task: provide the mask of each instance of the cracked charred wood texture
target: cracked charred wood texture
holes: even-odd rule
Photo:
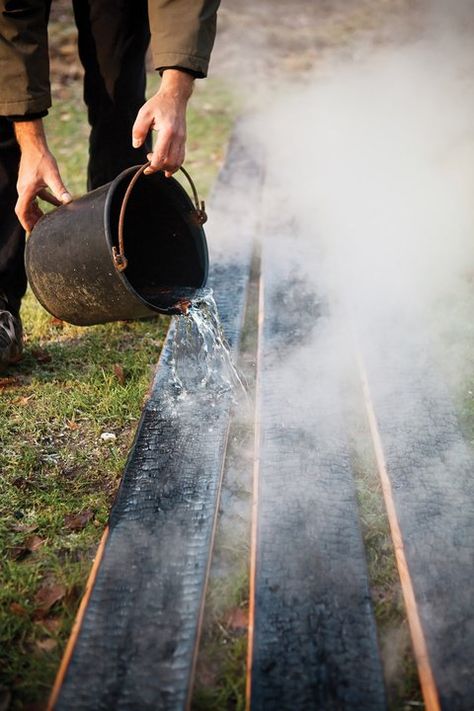
[[[110,520],[110,533],[85,616],[56,706],[58,710],[109,710],[184,709],[189,695],[200,617],[205,591],[231,406],[230,394],[214,400],[213,392],[198,390],[183,402],[178,401],[169,381],[174,339],[183,339],[181,321],[176,320],[168,335],[150,397],[145,407]],[[227,163],[220,176],[212,203],[209,232],[212,266],[209,285],[214,289],[227,338],[235,350],[238,346],[251,260],[259,187],[261,180],[259,167],[236,135],[230,149]],[[191,371],[193,352],[184,355],[183,368],[188,357]]]
[[[300,227],[294,224],[265,227],[262,267],[264,321],[261,330],[259,385],[260,452],[255,573],[254,627],[250,685],[250,708],[254,711],[273,709],[293,711],[359,709],[379,711],[386,706],[382,672],[368,585],[366,561],[359,522],[354,483],[341,412],[339,388],[332,361],[338,343],[332,343],[331,322],[325,306],[314,289],[315,276],[304,272],[311,264],[297,238]]]
[[[368,378],[403,540],[405,552],[430,661],[442,708],[448,711],[466,711],[473,708],[474,690],[473,660],[474,656],[474,457],[464,438],[449,394],[431,359],[429,341],[420,339],[421,327],[409,323],[403,330],[393,327],[383,340],[373,342],[365,355]]]

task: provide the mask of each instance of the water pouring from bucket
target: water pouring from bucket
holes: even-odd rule
[[[191,185],[193,201],[175,178],[166,178],[161,171],[144,177],[145,165],[124,170],[115,180],[52,212],[40,219],[28,239],[25,256],[28,279],[35,296],[47,311],[57,318],[72,324],[84,326],[119,320],[127,320],[147,317],[162,313],[166,314],[187,313],[193,299],[206,284],[208,273],[208,250],[203,225],[206,219],[205,208],[187,171],[181,169]]]
[[[37,300],[55,317],[72,324],[84,326],[119,320],[128,320],[162,314],[180,314],[184,316],[174,348],[172,378],[181,398],[199,390],[206,390],[212,398],[230,392],[237,385],[246,390],[240,374],[233,363],[230,348],[225,340],[211,288],[205,288],[208,274],[208,251],[203,225],[206,219],[205,208],[188,173],[181,168],[191,185],[193,201],[178,181],[159,172],[144,177],[145,164],[122,172],[115,180],[42,217],[33,230],[27,242],[26,265],[29,282]]]

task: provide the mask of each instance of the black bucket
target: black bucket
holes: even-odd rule
[[[87,325],[148,317],[158,313],[171,314],[185,311],[193,292],[206,284],[208,272],[208,251],[203,225],[206,216],[189,175],[182,169],[192,187],[195,205],[178,181],[159,172],[146,176],[142,174],[147,165],[125,170],[113,181],[42,217],[28,238],[25,257],[28,279],[35,296],[47,311],[57,318],[76,325]]]

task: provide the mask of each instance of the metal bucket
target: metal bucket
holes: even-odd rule
[[[184,312],[194,290],[205,286],[208,273],[208,251],[203,225],[206,215],[190,176],[182,169],[192,187],[194,204],[178,181],[159,172],[144,176],[146,165],[125,170],[113,181],[42,217],[32,231],[27,242],[25,260],[29,283],[38,300],[48,312],[57,318],[76,325],[91,325],[110,321],[134,319],[152,316],[158,313],[171,314]]]

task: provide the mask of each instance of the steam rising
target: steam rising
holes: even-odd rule
[[[354,23],[370,20],[370,4],[335,0],[327,4],[296,3],[292,22],[270,25],[275,42],[265,42],[264,16],[269,6],[247,3],[257,19],[238,31],[238,68],[233,70],[252,88],[249,106],[264,106],[250,124],[246,144],[263,146],[265,172],[262,223],[265,308],[265,347],[261,382],[277,394],[261,417],[265,428],[265,416],[285,434],[270,453],[263,476],[278,478],[291,461],[311,475],[314,460],[314,476],[319,478],[311,506],[299,472],[284,477],[284,499],[259,517],[259,532],[277,538],[287,510],[304,511],[301,529],[312,535],[314,523],[328,527],[338,541],[344,540],[341,523],[352,513],[351,476],[343,494],[326,506],[328,492],[338,491],[331,465],[345,455],[345,436],[363,433],[360,391],[352,388],[357,376],[350,332],[354,332],[369,370],[369,379],[392,482],[398,477],[397,510],[416,570],[416,591],[424,626],[434,619],[435,638],[447,641],[430,651],[441,686],[456,693],[467,661],[469,594],[474,523],[472,457],[463,440],[443,378],[465,391],[472,337],[474,230],[474,45],[474,1],[373,2],[394,12],[394,31],[383,28],[383,46],[344,44],[339,53],[334,37],[347,8]],[[405,673],[402,656],[408,645],[406,624],[382,625],[381,642],[389,691]],[[284,85],[281,57],[294,51],[296,68],[301,54],[316,59],[314,74]],[[305,576],[318,536],[305,544],[301,534],[291,556],[292,576]],[[315,21],[326,14],[332,37],[323,38],[321,28],[304,27],[304,18]],[[229,4],[227,19],[243,24],[249,16]],[[225,204],[225,219],[231,225],[241,204]],[[340,582],[341,569],[337,561],[320,571],[323,581],[330,567]],[[405,13],[410,41],[397,40]],[[370,446],[369,441],[358,444],[363,459]],[[465,640],[449,631],[466,627]],[[265,469],[264,435],[259,469]],[[273,91],[276,69],[278,73],[278,91]],[[226,41],[225,51],[232,52],[232,42]],[[254,91],[266,71],[266,81]],[[449,582],[461,583],[450,592]]]
[[[417,536],[422,554],[429,555],[431,568],[424,579],[422,555],[416,561],[420,599],[433,580],[459,580],[467,567],[457,541],[473,529],[472,456],[465,447],[445,388],[433,364],[440,363],[449,382],[465,388],[473,300],[471,279],[474,260],[474,49],[472,41],[474,2],[448,3],[432,3],[424,21],[425,33],[411,43],[359,52],[357,58],[330,60],[303,86],[281,88],[269,109],[258,117],[253,129],[266,148],[265,267],[291,293],[287,303],[298,304],[298,289],[320,299],[324,325],[314,331],[309,317],[281,358],[276,357],[277,381],[291,407],[281,415],[294,425],[294,420],[325,433],[338,397],[338,383],[354,365],[347,357],[348,332],[353,329],[369,364],[376,404],[386,426],[384,443],[402,484],[398,493],[403,526],[413,534],[418,519],[424,521]],[[442,585],[432,608],[420,603],[424,623],[430,618],[438,625],[439,639],[450,636],[442,627]],[[445,669],[441,648],[433,652],[442,684],[456,688],[460,670]],[[469,608],[461,588],[452,607],[462,616]],[[286,500],[303,495],[289,486],[285,492]],[[464,658],[459,648],[451,656]],[[397,666],[393,658],[387,668]]]
[[[404,329],[429,329],[431,338],[440,338],[448,330],[452,340],[454,315],[459,313],[474,255],[474,52],[457,20],[461,18],[466,28],[466,13],[474,4],[460,3],[455,14],[433,12],[427,25],[433,36],[396,48],[374,50],[362,61],[338,62],[325,68],[325,78],[315,78],[304,89],[288,90],[259,121],[259,130],[267,149],[269,177],[280,210],[297,216],[300,235],[291,245],[302,270],[310,274],[314,284],[332,293],[333,307],[338,302],[369,338],[373,329],[386,330],[401,322]],[[460,321],[458,338],[465,327]]]

